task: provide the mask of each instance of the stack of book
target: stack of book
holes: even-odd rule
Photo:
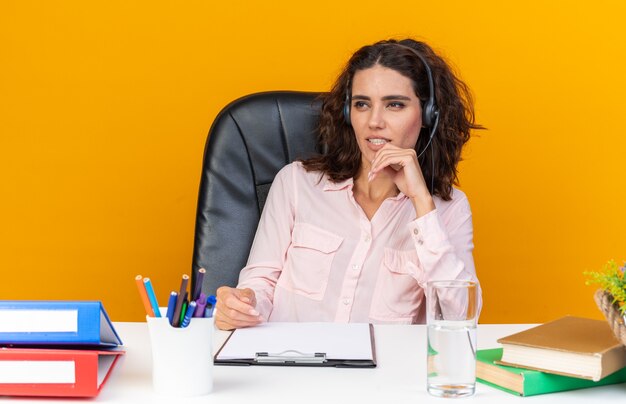
[[[477,377],[478,381],[509,392],[523,396],[528,396],[626,382],[626,349],[614,336],[608,324],[604,321],[567,316],[497,340],[502,344],[502,348],[477,351]]]
[[[0,301],[0,395],[15,396],[39,396],[92,397],[97,395],[117,360],[124,352],[120,347],[122,343],[100,301]]]

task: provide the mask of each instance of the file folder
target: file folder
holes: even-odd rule
[[[0,301],[0,344],[7,345],[85,345],[112,346],[123,345],[100,301]]]
[[[282,366],[305,366],[371,368],[376,367],[374,332],[372,324],[355,323],[284,323],[272,322],[249,328],[235,329],[215,355],[214,361],[215,365],[259,365]]]
[[[39,396],[92,397],[97,395],[108,377],[117,360],[125,352],[121,350],[110,350],[106,351],[86,349],[52,349],[12,348],[2,347],[0,351],[0,395],[15,396]]]

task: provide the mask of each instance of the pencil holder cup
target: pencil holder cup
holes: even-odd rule
[[[147,321],[151,343],[153,364],[152,370],[154,391],[158,394],[181,397],[199,396],[211,393],[213,386],[213,377],[212,336],[214,327],[213,318],[194,318],[186,328],[173,328],[166,317],[157,318],[153,317],[147,317]]]

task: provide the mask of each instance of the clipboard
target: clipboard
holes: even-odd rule
[[[252,365],[271,366],[366,368],[376,368],[376,358],[373,324],[359,323],[289,323],[271,322],[249,328],[237,329],[231,333],[214,357],[214,365],[233,365],[248,366]]]

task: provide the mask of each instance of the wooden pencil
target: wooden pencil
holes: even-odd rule
[[[151,317],[155,317],[155,314],[150,303],[144,284],[142,275],[136,275],[135,279],[140,297],[147,315]]]
[[[180,291],[178,295],[176,306],[174,313],[173,326],[178,328],[180,325],[180,316],[182,308],[183,301],[185,300],[185,296],[187,292],[187,287],[189,280],[189,276],[183,273],[182,277]]]

